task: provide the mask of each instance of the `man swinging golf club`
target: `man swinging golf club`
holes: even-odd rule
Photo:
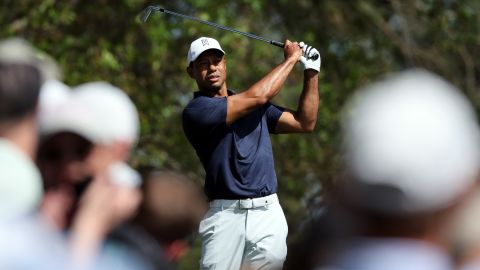
[[[189,76],[197,82],[198,90],[183,112],[183,129],[188,139],[194,148],[206,172],[205,191],[210,201],[210,209],[200,224],[199,231],[202,241],[201,269],[270,269],[281,268],[286,256],[286,240],[288,229],[285,217],[277,197],[277,182],[269,133],[293,133],[312,132],[315,127],[319,103],[318,78],[321,62],[318,51],[303,43],[286,41],[284,48],[285,60],[260,80],[242,92],[236,93],[227,88],[227,62],[224,51],[216,39],[205,37],[201,37],[191,43],[187,58]],[[270,100],[278,94],[286,79],[298,61],[304,64],[304,83],[297,110],[288,110],[272,104]]]

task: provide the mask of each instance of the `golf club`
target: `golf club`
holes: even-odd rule
[[[140,18],[141,22],[145,23],[148,19],[152,12],[161,12],[172,15],[180,17],[198,22],[214,27],[239,34],[258,40],[263,41],[270,44],[278,47],[283,48],[285,44],[282,42],[267,39],[250,33],[244,32],[224,26],[204,20],[172,11],[162,8],[158,6],[150,5],[143,11]],[[309,58],[314,60],[318,59],[319,55],[317,53]]]

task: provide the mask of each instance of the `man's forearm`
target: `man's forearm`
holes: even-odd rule
[[[308,131],[313,131],[316,124],[319,105],[319,94],[318,87],[319,79],[318,72],[309,69],[304,71],[304,84],[302,93],[300,97],[296,117],[301,124],[304,129]]]
[[[253,110],[265,104],[279,92],[285,81],[295,65],[299,60],[302,54],[302,50],[297,43],[293,43],[286,39],[284,50],[285,59],[281,64],[277,66],[259,81],[245,91],[237,95],[227,96],[227,108],[226,123],[229,125],[239,118],[244,116]]]
[[[247,90],[248,96],[252,97],[265,98],[267,101],[277,95],[284,83],[286,79],[292,70],[296,63],[296,59],[289,58],[276,67],[271,71],[264,77]]]

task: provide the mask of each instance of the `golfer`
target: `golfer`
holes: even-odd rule
[[[286,41],[284,48],[284,61],[273,69],[264,77],[244,91],[237,93],[227,88],[227,56],[216,39],[205,37],[201,37],[191,43],[187,58],[188,64],[187,71],[190,77],[196,81],[198,90],[183,112],[183,129],[189,141],[194,148],[206,172],[205,185],[205,192],[210,202],[210,208],[198,227],[202,242],[201,269],[270,269],[281,268],[286,256],[286,240],[288,229],[285,217],[276,194],[278,185],[274,165],[272,149],[269,133],[293,133],[312,132],[315,127],[319,103],[318,78],[321,63],[320,56],[317,50],[303,43]],[[272,104],[270,100],[278,94],[287,77],[300,60],[304,66],[304,83],[297,110],[288,110]],[[318,53],[317,59],[309,58]]]

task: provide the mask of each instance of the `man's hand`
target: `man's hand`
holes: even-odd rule
[[[295,63],[299,61],[301,56],[302,56],[302,50],[297,42],[292,42],[288,40],[285,41],[284,51],[284,55],[286,60],[290,59],[294,61],[295,61]]]
[[[315,71],[319,72],[321,64],[321,59],[320,54],[317,49],[313,48],[313,47],[308,45],[303,42],[300,42],[299,46],[303,49],[303,54],[300,58],[300,60],[303,64],[305,70],[310,69],[317,70]],[[316,54],[318,54],[318,58],[316,60],[312,59],[312,56]]]

